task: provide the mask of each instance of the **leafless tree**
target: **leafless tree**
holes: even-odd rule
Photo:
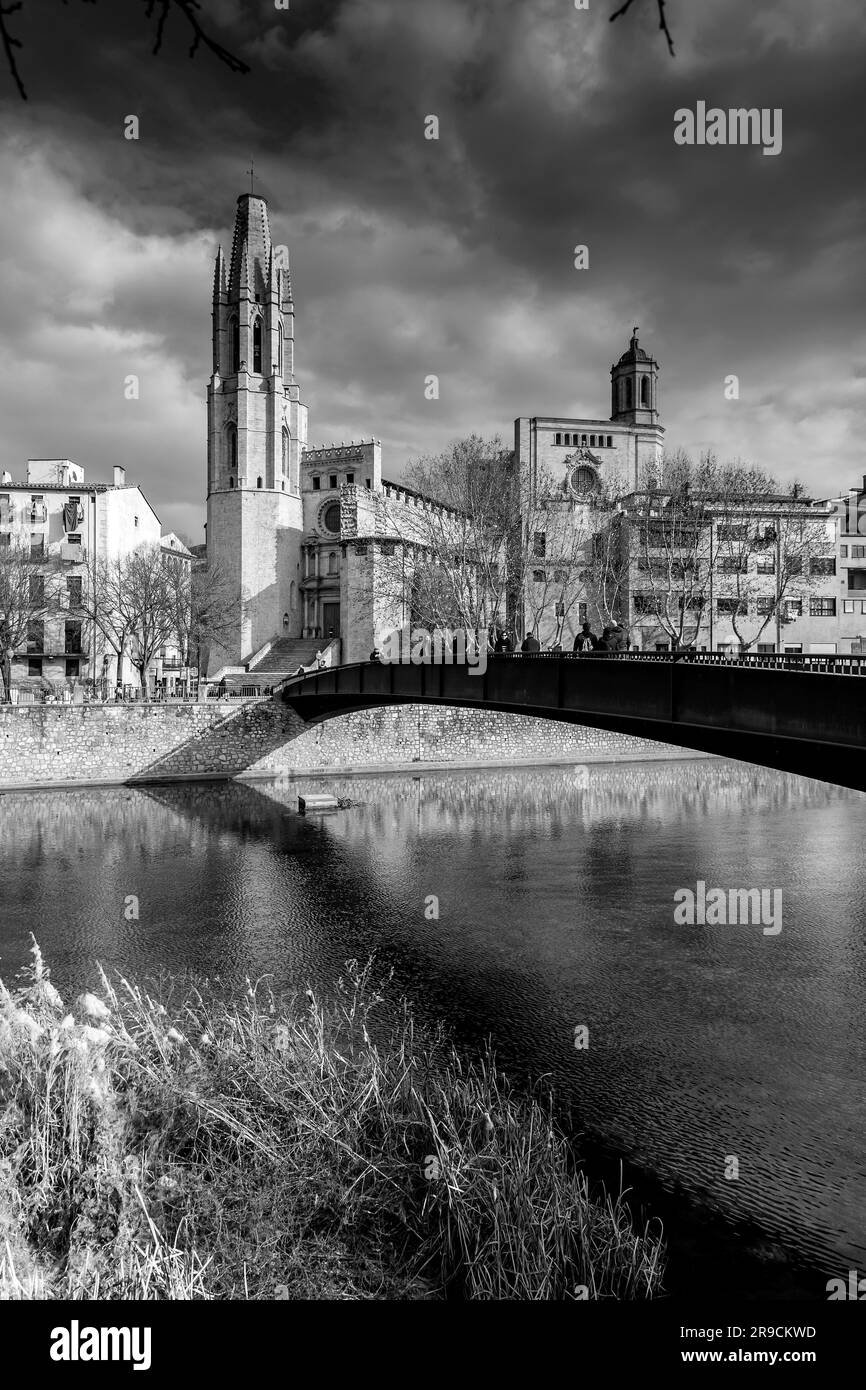
[[[659,19],[659,28],[665,35],[670,55],[675,56],[673,40],[667,21],[665,13],[666,0],[656,0]],[[611,23],[628,12],[635,0],[624,0],[624,2],[610,17]]]
[[[224,571],[217,562],[176,560],[167,555],[167,573],[172,611],[173,638],[179,649],[182,667],[195,668],[200,682],[203,668],[212,645],[221,645],[236,628],[241,608],[240,596]]]
[[[14,653],[25,645],[38,624],[43,624],[46,613],[54,606],[56,582],[43,573],[43,561],[31,557],[30,545],[6,534],[6,544],[0,545],[0,667],[3,685],[2,702],[9,703],[11,696],[11,666]]]
[[[199,48],[205,48],[234,72],[244,74],[250,71],[249,66],[211,36],[200,21],[201,6],[198,0],[135,0],[143,8],[146,21],[155,20],[153,54],[160,53],[169,19],[173,14],[184,21],[190,39],[189,56],[194,57]],[[27,101],[27,94],[18,64],[16,51],[22,48],[22,42],[12,34],[8,21],[14,15],[24,10],[26,0],[11,0],[10,4],[0,1],[0,37],[10,73],[21,98]],[[97,0],[79,0],[84,4],[94,6]],[[60,0],[65,7],[69,0]]]

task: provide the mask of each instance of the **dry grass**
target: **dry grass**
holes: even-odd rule
[[[201,985],[170,1009],[140,985],[103,978],[101,997],[81,996],[67,1012],[34,943],[33,963],[11,990],[0,983],[0,1298],[569,1299],[582,1284],[596,1298],[648,1298],[660,1291],[664,1250],[659,1237],[636,1231],[622,1199],[590,1202],[584,1177],[548,1112],[510,1087],[490,1059],[468,1066],[440,1033],[421,1033],[405,1004],[388,1025],[370,1017],[383,1000],[353,962],[327,1005],[310,994],[285,1001],[258,985],[232,1001],[209,997]]]

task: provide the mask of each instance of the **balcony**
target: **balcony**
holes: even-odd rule
[[[29,522],[30,525],[36,525],[44,523],[47,519],[47,506],[43,503],[39,503],[31,506],[25,513],[25,517]]]

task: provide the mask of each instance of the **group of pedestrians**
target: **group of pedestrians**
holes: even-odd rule
[[[574,639],[573,651],[582,654],[624,651],[627,647],[626,635],[622,625],[618,624],[604,628],[600,637],[593,633],[588,622],[584,622],[580,631]]]

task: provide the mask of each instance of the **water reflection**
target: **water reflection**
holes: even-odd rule
[[[270,973],[279,986],[328,983],[348,956],[376,953],[424,1013],[445,1015],[468,1043],[492,1032],[501,1057],[515,1072],[554,1075],[600,1153],[622,1153],[641,1173],[725,1218],[772,1269],[803,1261],[798,1287],[820,1297],[826,1276],[866,1265],[866,1168],[861,1139],[866,1111],[866,1062],[863,838],[866,796],[739,763],[689,762],[431,773],[422,776],[303,780],[307,790],[332,790],[361,804],[325,818],[299,818],[296,783],[195,784],[133,792],[125,789],[8,794],[0,798],[0,952],[4,974],[22,961],[34,930],[64,988],[93,981],[93,960],[127,971],[192,970],[226,979]],[[699,880],[719,886],[783,889],[783,931],[771,939],[757,927],[676,927],[672,893]],[[591,1032],[588,1052],[573,1049],[574,1027],[583,1022]],[[130,893],[140,898],[140,920],[125,921],[122,906]],[[728,1154],[740,1158],[739,1181],[724,1179]],[[424,917],[429,894],[439,898],[439,920]]]

